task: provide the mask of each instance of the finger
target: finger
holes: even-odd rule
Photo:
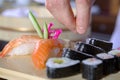
[[[46,0],[46,6],[47,8],[55,18],[63,24],[72,31],[75,32],[76,28],[75,30],[75,24],[76,24],[74,15],[71,8],[70,4],[70,0]]]
[[[89,25],[90,15],[90,7],[91,3],[90,0],[76,0],[76,7],[77,11],[76,20],[76,26],[77,32],[81,34],[85,33]]]

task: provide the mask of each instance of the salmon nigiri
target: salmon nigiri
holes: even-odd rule
[[[61,29],[51,30],[51,26],[53,25],[51,22],[47,28],[47,24],[45,23],[44,29],[41,29],[41,28],[38,23],[33,14],[30,11],[29,16],[29,17],[33,24],[36,30],[37,30],[38,36],[28,35],[24,35],[11,41],[5,46],[0,54],[0,57],[3,57],[8,54],[11,55],[21,55],[32,54],[32,59],[33,63],[37,68],[41,69],[45,68],[46,60],[47,62],[48,58],[53,57],[60,56],[62,55],[61,53],[63,52],[61,52],[63,48],[64,44],[63,46],[64,42],[62,40],[58,39],[58,37],[61,33],[63,31],[59,30]]]
[[[38,36],[28,35],[25,35],[21,36],[17,38],[12,40],[5,46],[0,54],[0,57],[3,57],[8,54],[9,55],[23,55],[33,53],[34,47],[35,47],[37,42],[41,40]]]
[[[41,69],[45,68],[46,60],[47,62],[48,58],[53,57],[59,57],[63,54],[60,53],[62,53],[63,43],[60,43],[63,41],[56,39],[44,39],[40,41],[39,41],[35,47],[34,51],[32,55],[32,59],[34,64],[36,68]]]
[[[29,17],[31,21],[32,22],[34,27],[38,33],[39,36],[43,38],[41,41],[39,41],[35,47],[34,51],[32,55],[32,59],[34,64],[36,68],[41,69],[45,68],[46,60],[47,62],[48,58],[53,57],[60,56],[62,55],[61,53],[63,52],[61,52],[63,48],[63,44],[62,42],[64,41],[60,41],[58,38],[59,34],[60,35],[62,31],[61,29],[52,30],[51,28],[53,25],[53,23],[50,23],[47,27],[47,25],[45,22],[43,29],[41,28],[33,14],[30,12],[29,15]]]

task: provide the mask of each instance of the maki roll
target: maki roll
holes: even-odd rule
[[[115,72],[115,60],[114,56],[113,56],[109,54],[103,53],[99,53],[101,54],[98,54],[95,56],[103,61],[103,74],[106,75],[110,74],[111,73]]]
[[[80,51],[76,51],[69,48],[63,48],[63,55],[61,56],[65,57],[75,60],[80,60],[80,61],[87,58],[91,58],[95,56],[88,54],[87,54]]]
[[[80,73],[80,61],[78,60],[74,60],[67,58],[63,57],[61,58],[52,58],[48,59],[48,60],[46,64],[47,68],[47,74],[48,78],[61,78],[70,76]]]
[[[116,68],[116,71],[120,71],[120,50],[112,50],[107,53],[110,54],[114,56],[115,56],[116,62],[116,66],[115,64]]]
[[[103,49],[107,52],[111,50],[112,50],[113,43],[108,41],[98,39],[92,38],[88,38],[86,41],[87,44],[91,44],[95,46],[101,47]]]
[[[103,69],[103,64],[101,60],[94,58],[89,58],[82,61],[82,77],[88,80],[98,80],[102,78],[103,76],[103,71],[102,73]]]
[[[100,53],[104,53],[106,51],[102,49],[102,48],[94,46],[93,45],[79,42],[75,44],[75,50],[80,51],[84,53],[90,54],[95,56],[96,54]]]

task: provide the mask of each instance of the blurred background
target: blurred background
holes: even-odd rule
[[[87,38],[88,37],[93,37],[106,40],[110,40],[112,34],[115,28],[116,22],[116,20],[118,16],[118,12],[120,5],[120,0],[96,0],[95,4],[93,5],[91,10],[92,16],[91,26],[85,34],[81,35],[75,34],[68,30],[65,26],[61,24],[56,20],[54,18],[47,10],[44,5],[45,5],[45,0],[0,0],[0,40],[4,41],[8,41],[21,35],[26,34],[32,34],[36,35],[36,33],[30,21],[29,20],[27,15],[28,15],[29,10],[31,10],[37,18],[38,22],[39,20],[40,25],[43,25],[43,22],[46,21],[47,23],[52,22],[56,23],[54,28],[61,28],[63,29],[63,33],[60,38],[67,39],[74,41],[83,40]],[[75,15],[75,5],[74,0],[71,0],[71,4]],[[119,20],[118,22],[120,22]]]

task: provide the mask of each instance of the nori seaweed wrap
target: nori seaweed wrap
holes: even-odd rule
[[[88,38],[87,40],[86,38],[86,43],[89,44],[91,44],[95,46],[100,47],[106,51],[107,52],[111,50],[112,50],[113,43],[108,41],[98,39],[94,38]]]
[[[103,62],[103,74],[106,75],[111,74],[109,73],[114,73],[115,71],[115,60],[114,56],[113,56],[109,54],[103,53],[98,54],[96,56],[97,58],[102,60]]]
[[[88,80],[100,80],[103,76],[103,65],[101,60],[94,58],[89,58],[82,61],[82,77]]]
[[[112,50],[107,53],[110,54],[114,56],[115,56],[116,64],[115,63],[116,71],[120,71],[120,50]]]
[[[95,56],[96,54],[100,53],[104,53],[106,51],[101,48],[96,46],[92,46],[94,45],[83,43],[79,42],[77,43],[76,43],[74,48],[76,49],[74,50],[80,51],[84,53],[90,54]]]
[[[76,51],[69,48],[63,48],[63,52],[62,56],[65,57],[75,60],[80,60],[80,61],[87,58],[91,58],[95,56],[88,54],[87,54],[80,51]]]
[[[78,60],[74,60],[67,58],[63,57],[61,58],[52,58],[48,59],[47,63],[46,64],[47,68],[46,72],[47,70],[47,74],[48,78],[61,78],[70,76],[80,73],[80,61]]]

